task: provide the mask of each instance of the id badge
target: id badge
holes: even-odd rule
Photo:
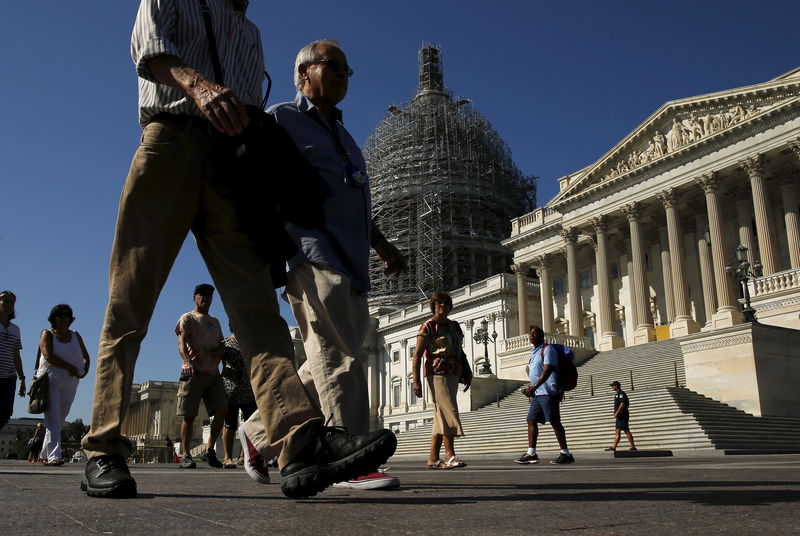
[[[348,162],[345,167],[346,174],[349,181],[351,185],[363,187],[365,185],[367,177],[366,174],[351,162]]]

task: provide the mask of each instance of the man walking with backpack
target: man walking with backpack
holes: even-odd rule
[[[560,404],[563,394],[558,378],[559,355],[556,349],[544,342],[544,332],[539,326],[530,326],[530,341],[533,346],[531,353],[529,372],[531,384],[522,390],[525,396],[532,397],[527,418],[528,441],[529,447],[526,453],[513,461],[520,464],[535,464],[539,462],[536,452],[536,445],[538,437],[538,424],[550,423],[553,429],[561,450],[559,456],[550,462],[553,464],[569,464],[575,461],[567,446],[566,434],[560,418]]]

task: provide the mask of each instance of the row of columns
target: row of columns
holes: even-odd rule
[[[703,192],[705,202],[696,207],[695,227],[706,317],[713,328],[730,326],[742,322],[732,282],[725,271],[727,252],[724,238],[718,173],[713,171],[697,177],[694,182]],[[662,265],[664,269],[664,286],[671,336],[676,337],[699,331],[700,327],[691,314],[681,220],[678,211],[681,193],[673,187],[655,195],[664,209],[666,224],[666,240],[668,247],[662,250]],[[752,265],[754,252],[749,209],[753,210],[760,258],[765,276],[778,271],[776,241],[763,180],[763,157],[758,154],[739,162],[739,167],[748,176],[752,206],[747,199],[737,199],[736,206],[739,241],[746,247]],[[649,303],[649,289],[643,244],[640,201],[623,205],[622,211],[628,222],[631,251],[630,276],[634,326],[633,343],[638,344],[655,340],[654,322]],[[598,330],[600,350],[610,349],[625,345],[613,327],[614,304],[611,295],[608,248],[608,216],[602,215],[590,219],[594,240],[598,290]],[[573,227],[561,229],[567,268],[567,287],[569,335],[582,336],[583,318],[577,261],[579,230]],[[797,200],[797,169],[780,172],[781,195],[791,268],[800,268],[800,217]],[[542,329],[552,334],[554,325],[551,267],[554,254],[536,256],[532,263],[539,273],[542,310]],[[518,279],[519,333],[528,333],[527,303],[523,265],[514,265]],[[800,160],[800,139],[788,145]],[[708,230],[711,252],[709,256],[706,229]]]

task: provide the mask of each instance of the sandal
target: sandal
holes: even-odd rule
[[[431,469],[439,469],[443,468],[444,463],[442,459],[437,459],[436,461],[427,464],[427,468],[430,470]]]
[[[443,464],[442,468],[447,469],[460,468],[465,467],[468,465],[456,456],[452,456],[448,461]]]

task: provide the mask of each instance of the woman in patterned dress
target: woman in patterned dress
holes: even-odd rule
[[[422,325],[417,336],[416,350],[413,359],[413,389],[416,397],[422,397],[422,387],[420,379],[420,366],[424,354],[424,374],[434,406],[434,418],[428,468],[433,469],[448,469],[464,467],[467,465],[457,457],[454,450],[454,438],[464,436],[459,416],[456,398],[459,383],[465,383],[464,392],[468,389],[472,380],[472,373],[462,348],[464,336],[458,322],[448,319],[448,315],[452,309],[452,298],[445,292],[437,292],[431,297],[430,306],[433,316]],[[445,448],[445,461],[440,458],[442,443]]]

